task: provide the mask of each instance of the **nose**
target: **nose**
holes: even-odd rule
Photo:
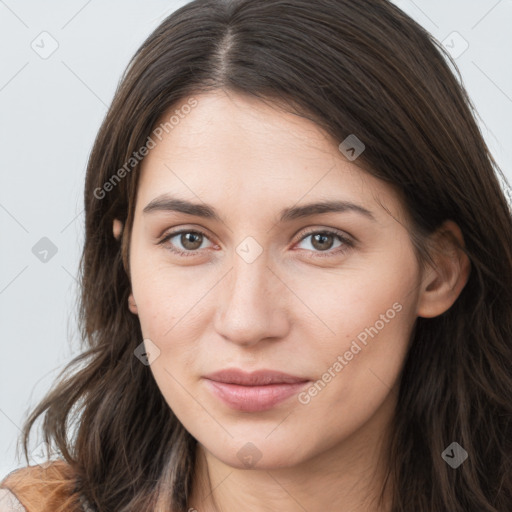
[[[285,304],[286,298],[286,288],[276,275],[276,271],[270,268],[264,253],[250,264],[235,253],[232,269],[220,283],[219,306],[216,311],[214,323],[215,330],[227,340],[246,347],[252,346],[263,340],[283,338],[289,331],[290,323]]]

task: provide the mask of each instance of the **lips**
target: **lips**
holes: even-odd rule
[[[295,394],[308,383],[309,379],[271,370],[260,370],[249,373],[238,369],[225,369],[203,377],[211,392],[225,404],[234,409],[246,412],[255,412],[268,410]]]

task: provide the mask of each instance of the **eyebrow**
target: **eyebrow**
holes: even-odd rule
[[[348,201],[336,200],[322,201],[299,206],[294,206],[283,209],[280,214],[279,222],[286,222],[318,214],[332,213],[355,212],[360,214],[375,222],[376,220],[372,212],[365,208],[357,204]],[[161,211],[178,212],[191,215],[222,222],[220,217],[215,208],[206,204],[199,204],[169,196],[165,194],[152,200],[143,210],[144,214]]]

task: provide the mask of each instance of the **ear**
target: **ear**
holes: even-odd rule
[[[120,220],[116,219],[114,219],[113,224],[113,236],[118,240],[119,240],[122,233],[123,228],[123,224]]]
[[[138,309],[133,296],[133,292],[131,292],[128,299],[129,310],[134,314],[138,315]]]
[[[113,224],[113,234],[114,238],[119,241],[122,234],[123,227],[123,223],[118,219],[114,219]],[[133,296],[133,292],[131,292],[128,299],[129,310],[134,314],[138,314],[138,310]]]
[[[463,249],[465,247],[464,240],[461,230],[455,222],[448,220],[432,235],[433,251],[432,256],[435,263],[435,268],[429,265],[426,270],[422,280],[422,286],[418,301],[417,316],[428,318],[439,316],[450,308],[457,299],[468,280],[471,268],[470,260]]]

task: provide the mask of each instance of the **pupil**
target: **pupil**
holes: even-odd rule
[[[320,234],[318,234],[313,237],[313,244],[315,248],[322,249],[330,248],[329,246],[333,244],[328,244],[327,243],[328,247],[325,246],[325,242],[327,238],[328,239],[332,238],[332,235]],[[319,245],[317,248],[317,240],[319,239],[321,240]]]
[[[201,240],[200,239],[201,235],[197,233],[183,233],[181,239],[182,237],[181,243],[182,241],[183,246],[189,249],[193,250],[198,248],[201,244],[200,241],[198,246],[197,244],[197,239]],[[196,238],[196,240],[194,243],[194,238]]]

